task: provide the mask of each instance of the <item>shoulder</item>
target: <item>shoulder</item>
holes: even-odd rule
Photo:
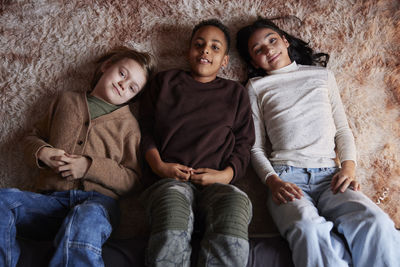
[[[57,97],[58,101],[63,101],[80,100],[84,100],[85,98],[85,94],[87,93],[76,91],[65,91],[60,93],[59,93]]]
[[[65,91],[57,94],[53,101],[53,105],[61,105],[65,108],[66,107],[73,108],[71,107],[76,107],[77,105],[81,106],[86,100],[85,94],[87,94],[83,92],[73,91]]]
[[[163,71],[157,73],[155,77],[155,79],[160,80],[169,80],[174,79],[177,77],[182,77],[187,76],[187,73],[184,71],[180,69],[171,69]]]
[[[333,75],[333,72],[330,70],[326,68],[321,66],[303,65],[298,65],[299,67],[298,72],[306,72],[318,74],[326,76],[331,75]]]
[[[232,88],[232,90],[241,91],[245,91],[245,87],[239,82],[234,80],[218,77],[216,78],[219,80],[215,81],[225,87],[230,88]]]
[[[271,78],[270,76],[266,75],[267,76],[262,76],[254,77],[248,80],[246,87],[247,88],[249,92],[251,92],[260,88],[264,88],[266,85],[270,83],[272,79]]]

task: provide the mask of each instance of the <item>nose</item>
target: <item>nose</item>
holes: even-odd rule
[[[118,82],[118,83],[122,90],[126,90],[125,89],[124,81],[122,81]]]
[[[264,54],[268,55],[266,56],[273,54],[273,48],[267,45],[265,45],[264,47],[263,45],[263,50]]]
[[[208,47],[204,47],[201,52],[203,54],[209,54],[209,52],[207,48]]]

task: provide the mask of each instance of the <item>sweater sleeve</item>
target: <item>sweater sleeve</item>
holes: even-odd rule
[[[248,96],[245,90],[242,85],[238,84],[241,92],[239,102],[237,113],[233,127],[232,131],[233,130],[235,138],[235,145],[232,153],[229,160],[229,164],[233,167],[234,171],[234,176],[231,183],[234,183],[238,178],[243,177],[246,171],[250,158],[250,150],[254,142],[254,126],[252,118],[250,104]]]
[[[356,164],[356,149],[355,144],[354,137],[352,133],[348,124],[345,112],[340,96],[337,85],[334,75],[332,71],[328,71],[328,83],[330,94],[329,93],[332,108],[332,112],[334,121],[336,127],[335,142],[337,150],[338,155],[341,163],[347,160],[353,160]]]
[[[276,173],[268,159],[268,155],[266,149],[266,140],[267,136],[265,128],[265,124],[263,116],[263,112],[261,112],[261,107],[254,89],[250,80],[247,85],[249,97],[251,105],[252,112],[255,129],[255,142],[251,150],[251,160],[253,167],[255,171],[264,184],[268,177]]]
[[[46,114],[39,121],[35,123],[33,127],[28,131],[23,140],[24,150],[24,156],[25,160],[30,167],[35,168],[43,168],[47,166],[41,164],[37,156],[38,151],[43,147],[52,147],[48,142],[49,137],[50,133],[51,124],[55,108],[57,105],[58,98],[54,99],[50,105]]]
[[[154,129],[155,113],[154,115],[155,104],[158,97],[159,88],[160,84],[158,74],[151,82],[149,87],[144,93],[141,101],[139,113],[139,122],[141,130],[142,138],[140,146],[141,147],[141,151],[144,155],[149,149],[157,147],[156,142],[154,136]]]
[[[138,157],[140,138],[139,129],[131,134],[125,137],[123,150],[121,160],[117,161],[113,159],[104,157],[92,156],[84,155],[91,159],[92,163],[86,173],[84,179],[101,185],[113,191],[118,195],[121,196],[129,192],[134,187],[136,191],[140,186],[140,165],[138,161]]]

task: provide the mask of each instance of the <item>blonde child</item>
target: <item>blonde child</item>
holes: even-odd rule
[[[141,136],[138,124],[127,103],[135,99],[143,89],[152,71],[152,61],[150,55],[120,46],[98,60],[94,77],[92,91],[85,93],[68,91],[63,93],[53,101],[45,117],[37,123],[24,139],[26,161],[34,168],[40,169],[39,175],[35,181],[35,192],[21,191],[17,189],[0,189],[0,266],[16,266],[20,254],[16,236],[41,240],[54,239],[55,251],[49,266],[104,266],[102,258],[102,246],[110,235],[118,219],[118,198],[140,185],[139,178],[140,172],[137,155]]]

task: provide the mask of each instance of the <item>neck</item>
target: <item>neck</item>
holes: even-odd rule
[[[196,75],[192,72],[191,71],[191,75],[194,80],[199,82],[202,83],[207,83],[212,81],[216,79],[216,75],[204,77]]]

